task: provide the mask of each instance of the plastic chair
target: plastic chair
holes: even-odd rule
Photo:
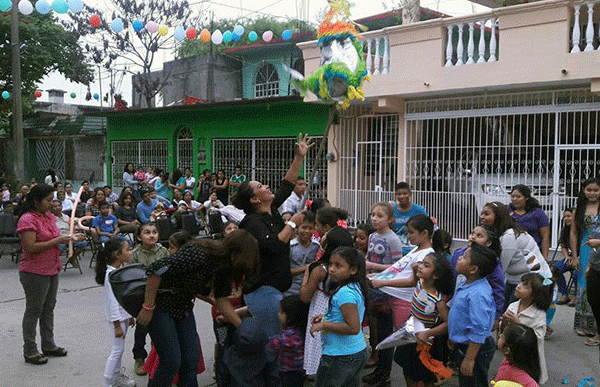
[[[224,225],[221,214],[218,212],[211,212],[208,216],[209,222],[209,226],[211,234],[215,235],[217,234],[221,234],[224,230]]]
[[[20,239],[16,234],[17,222],[15,219],[13,214],[7,213],[0,213],[0,244],[7,245],[12,245],[20,243]],[[20,246],[11,251],[11,260],[18,263],[21,252]],[[0,258],[4,253],[4,248],[0,253]]]
[[[191,236],[195,236],[199,234],[199,232],[196,220],[195,214],[192,213],[182,214],[182,228],[188,232]]]
[[[165,216],[157,218],[155,223],[158,230],[159,236],[159,243],[163,244],[168,243],[169,239],[174,232],[174,230],[171,224],[171,220]]]

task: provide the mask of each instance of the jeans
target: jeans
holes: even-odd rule
[[[36,329],[39,319],[41,342],[42,349],[52,349],[56,348],[53,335],[54,308],[55,308],[59,280],[58,275],[48,276],[25,272],[19,272],[19,278],[24,290],[26,301],[26,305],[22,323],[24,346],[24,356],[32,356],[38,354],[36,339]]]
[[[134,359],[147,359],[148,354],[145,348],[146,340],[146,336],[148,333],[148,326],[144,326],[136,324],[135,328],[134,337],[134,343],[132,351]]]
[[[566,261],[564,258],[553,266],[559,270],[560,274],[557,279],[556,284],[557,282],[558,291],[564,296],[568,296],[567,291],[568,293],[567,285],[565,280],[564,273],[571,272],[571,275],[574,281],[575,290],[575,294],[577,294],[578,282],[578,277],[579,271],[574,270],[572,266],[566,266]]]
[[[459,371],[459,387],[485,387],[489,386],[488,379],[488,371],[495,352],[496,346],[493,338],[491,336],[486,339],[485,343],[481,345],[480,349],[475,359],[475,364],[473,370],[473,376],[464,376]],[[462,362],[466,355],[468,344],[463,344],[455,343],[452,358],[460,369]]]
[[[162,311],[157,308],[149,325],[149,333],[160,360],[158,368],[151,383],[152,387],[169,387],[177,371],[179,375],[178,387],[197,387],[196,371],[200,357],[200,352],[196,337],[196,325],[194,315],[190,309],[188,316],[181,319],[176,319],[169,314]]]
[[[244,295],[244,300],[250,312],[258,321],[269,338],[278,334],[281,330],[281,324],[279,320],[279,305],[283,296],[282,292],[271,286],[263,286],[250,293]]]
[[[359,387],[359,375],[367,360],[367,351],[365,349],[357,353],[349,355],[332,356],[326,355],[322,355],[320,364],[317,373],[315,381],[315,387]]]
[[[216,382],[218,387],[229,387],[232,383],[231,376],[224,362],[224,358],[225,350],[233,344],[233,342],[235,331],[235,327],[230,324],[222,324],[215,320],[213,320],[213,329],[215,334],[217,349],[216,347],[215,362],[215,370]]]
[[[108,387],[112,385],[115,379],[120,375],[121,369],[122,356],[124,351],[125,339],[128,328],[128,319],[120,322],[121,328],[124,334],[123,337],[117,338],[115,335],[114,324],[110,322],[111,341],[112,343],[111,350],[105,366],[104,375],[104,387]]]

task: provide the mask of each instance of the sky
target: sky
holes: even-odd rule
[[[193,12],[213,11],[216,19],[237,17],[242,18],[257,16],[274,16],[282,18],[295,18],[306,19],[315,24],[319,23],[318,17],[327,7],[327,0],[188,0]],[[100,106],[100,102],[95,100],[85,101],[87,90],[86,86],[69,82],[60,74],[56,72],[48,75],[38,88],[43,91],[50,89],[61,89],[67,91],[65,98],[65,103],[83,104]],[[435,10],[454,16],[458,16],[488,11],[488,8],[470,2],[466,0],[421,0],[421,6]],[[352,17],[356,19],[377,14],[398,8],[401,0],[350,0],[355,4],[351,9]],[[121,94],[126,101],[131,101],[131,75],[125,75],[124,77],[118,76],[117,81],[121,80],[116,92]],[[101,86],[98,74],[98,70],[96,67],[95,80],[90,89],[92,94],[100,94],[100,86],[104,94],[109,90],[108,74],[103,72],[101,78]],[[110,0],[82,0],[87,4],[96,8],[109,10],[111,5]],[[162,68],[162,62],[173,59],[169,53],[163,52],[157,61],[157,69]],[[39,101],[47,101],[47,93],[44,92]],[[76,98],[69,98],[72,92],[76,93]]]

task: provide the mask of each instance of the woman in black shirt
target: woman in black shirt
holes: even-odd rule
[[[289,241],[293,238],[295,228],[304,220],[304,212],[297,213],[285,224],[277,209],[292,193],[305,155],[313,144],[311,140],[305,135],[300,134],[296,145],[296,155],[277,192],[273,194],[268,186],[263,185],[257,181],[251,181],[242,183],[233,199],[233,205],[245,211],[246,215],[239,225],[240,229],[248,230],[257,240],[260,250],[260,272],[255,276],[248,278],[244,287],[244,300],[251,314],[260,321],[261,325],[269,337],[277,334],[281,328],[278,316],[279,310],[279,303],[284,292],[288,290],[292,282],[289,257]]]
[[[126,191],[124,191],[120,196],[117,202],[118,206],[114,212],[117,219],[120,232],[125,234],[129,233],[136,234],[139,226],[141,224],[137,218],[136,207],[135,209],[134,200],[135,200],[133,194]]]
[[[145,301],[137,319],[138,324],[148,325],[148,330],[160,360],[158,368],[149,386],[169,386],[176,372],[179,372],[179,386],[195,386],[196,370],[200,354],[196,339],[196,324],[193,312],[194,300],[195,296],[208,296],[213,293],[217,306],[224,317],[236,327],[241,324],[241,320],[227,299],[231,292],[231,281],[242,282],[245,277],[253,275],[257,271],[259,254],[257,241],[251,234],[243,230],[236,230],[222,240],[200,239],[191,242],[171,256],[160,259],[149,265],[146,272],[148,276],[145,295]]]

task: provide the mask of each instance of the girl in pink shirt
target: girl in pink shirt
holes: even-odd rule
[[[496,377],[496,382],[501,381],[511,381],[516,383],[520,383],[523,387],[539,387],[538,381],[539,381],[541,372],[538,353],[537,338],[532,328],[522,324],[514,323],[510,323],[504,330],[500,336],[497,345],[500,350],[504,353],[505,357],[501,364]]]

